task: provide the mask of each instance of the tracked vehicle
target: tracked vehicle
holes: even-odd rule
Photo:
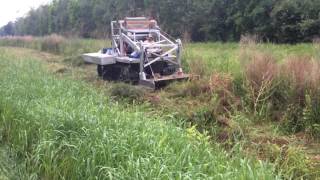
[[[106,80],[116,81],[120,81],[139,84],[145,86],[155,89],[164,85],[171,81],[187,79],[189,78],[189,74],[184,74],[181,66],[182,44],[180,39],[175,40],[160,29],[156,21],[143,17],[128,17],[123,20],[115,21],[111,21],[111,32],[112,48],[105,48],[96,53],[90,53],[82,55],[85,61],[89,63],[97,64],[97,71],[99,76]]]

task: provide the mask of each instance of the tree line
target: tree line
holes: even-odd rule
[[[15,22],[11,22],[0,29],[0,35],[28,35],[41,36],[55,33],[67,36],[75,36],[87,38],[99,38],[107,36],[110,31],[110,21],[115,20],[129,16],[147,16],[158,20],[163,29],[174,36],[183,38],[194,41],[238,41],[244,33],[258,36],[261,40],[279,43],[286,43],[307,42],[320,36],[320,0],[211,0],[106,0],[55,0],[49,4],[31,10],[26,17],[18,18]]]

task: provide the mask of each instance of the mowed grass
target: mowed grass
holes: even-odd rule
[[[83,82],[65,78],[60,78],[48,73],[44,65],[38,60],[25,56],[17,56],[13,49],[0,48],[0,127],[1,143],[7,144],[19,170],[19,178],[24,179],[278,179],[271,165],[257,160],[244,158],[240,152],[241,147],[235,148],[232,156],[216,145],[208,143],[207,137],[193,129],[187,130],[178,127],[172,122],[163,117],[149,116],[143,106],[135,106],[125,107],[109,99],[102,91],[98,90]]]

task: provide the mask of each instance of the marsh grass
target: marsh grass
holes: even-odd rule
[[[0,49],[0,65],[1,69],[0,76],[1,87],[0,92],[1,116],[0,120],[2,141],[9,146],[16,159],[27,173],[19,176],[34,179],[210,179],[273,179],[277,178],[272,166],[266,163],[238,156],[230,156],[218,146],[208,143],[206,137],[200,134],[195,130],[186,131],[161,117],[148,116],[140,106],[124,107],[120,104],[112,101],[102,92],[91,87],[86,83],[66,78],[58,78],[47,73],[42,64],[27,57],[15,57],[10,50],[5,51]]]
[[[132,114],[156,114],[161,122],[167,118],[172,120],[176,123],[182,121],[185,128],[195,127],[199,131],[210,136],[214,143],[218,142],[222,145],[227,144],[227,152],[237,159],[241,156],[239,153],[231,150],[246,141],[246,136],[255,136],[248,133],[251,125],[271,122],[282,133],[290,135],[299,132],[305,133],[315,138],[319,132],[319,101],[317,97],[319,92],[318,79],[319,74],[318,67],[318,43],[290,45],[261,44],[255,40],[249,39],[240,43],[190,43],[185,45],[183,59],[183,65],[186,71],[201,75],[200,79],[195,79],[182,83],[174,83],[163,91],[159,91],[155,95],[151,95],[148,101],[156,107],[151,113],[149,109],[138,109]],[[105,46],[106,41],[73,39],[59,44],[62,50],[58,53],[64,56],[66,63],[76,65],[83,60],[76,57],[85,52],[93,52]],[[283,178],[292,177],[308,177],[304,167],[309,167],[308,161],[301,160],[304,164],[297,166],[295,161],[287,160],[293,163],[287,163],[286,167],[273,160],[276,174],[281,173]],[[112,102],[103,97],[103,103],[112,106],[112,111],[117,113],[121,110],[132,111],[132,106],[120,107],[128,102],[120,100],[132,95],[129,90],[120,91],[116,87],[115,96],[119,103],[114,109]],[[1,39],[0,45],[10,45],[31,48],[40,50],[42,39],[30,41],[30,36],[28,41]],[[76,130],[85,126],[83,125],[73,127],[69,120],[65,126],[57,126],[59,132],[66,132],[70,129],[77,132]],[[108,166],[98,172],[113,174],[119,172],[118,167]],[[79,170],[73,165],[80,162],[71,158],[71,160],[65,160],[66,164],[70,163],[70,169],[65,170],[73,172]],[[57,143],[50,148],[54,151],[61,145]],[[74,156],[74,150],[69,150],[66,156]],[[144,119],[140,117],[130,116],[129,120],[136,119]],[[283,157],[280,162],[284,162],[292,155]],[[176,172],[187,172],[180,169],[173,168]],[[273,159],[280,158],[281,153],[276,154]],[[259,130],[267,133],[263,125]],[[47,159],[45,163],[49,164],[53,159]],[[92,174],[97,174],[94,170],[87,170]],[[74,133],[69,133],[68,137],[73,137]],[[105,117],[104,112],[98,117]],[[73,102],[68,100],[62,99],[69,103]],[[47,177],[53,176],[53,171]],[[191,129],[192,134],[198,135]],[[154,118],[147,117],[147,121]],[[94,152],[101,152],[94,148]],[[64,161],[57,158],[57,162]],[[121,119],[128,114],[124,113]],[[168,154],[165,158],[171,159]],[[137,103],[132,104],[138,108]],[[50,108],[55,108],[48,103]],[[85,111],[84,116],[89,113]],[[221,177],[225,177],[222,172]],[[157,163],[154,167],[158,168]],[[169,171],[165,172],[176,174]]]

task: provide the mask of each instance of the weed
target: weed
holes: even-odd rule
[[[318,103],[319,85],[320,75],[319,70],[320,66],[318,62],[313,60],[311,57],[301,56],[296,57],[290,57],[282,66],[282,77],[287,83],[287,89],[283,92],[287,92],[286,101],[289,105],[285,115],[283,119],[283,123],[282,127],[288,132],[293,132],[295,133],[303,131],[307,131],[311,135],[317,135],[319,122],[318,118]]]
[[[41,43],[41,50],[44,51],[53,53],[58,54],[60,54],[63,50],[61,46],[61,45],[65,43],[66,40],[61,36],[55,34],[48,36],[44,37]]]
[[[240,40],[240,44],[246,46],[255,46],[257,43],[262,42],[258,35],[254,35],[244,34],[246,35],[242,35]]]
[[[287,132],[296,133],[301,131],[304,130],[304,122],[302,117],[303,114],[303,110],[299,105],[295,104],[290,104],[287,109],[281,122],[282,124],[283,129]]]
[[[250,61],[245,67],[245,72],[246,84],[248,89],[248,93],[253,109],[254,115],[258,115],[260,110],[264,107],[271,96],[272,96],[273,90],[277,85],[275,79],[277,78],[278,70],[275,60],[272,56],[266,54],[256,53],[251,57]]]
[[[310,173],[310,163],[304,152],[301,148],[299,148],[288,146],[290,147],[281,148],[280,155],[281,153],[280,158],[277,159],[276,162],[277,169],[281,171],[281,173],[285,179],[291,179],[295,178],[299,179],[300,178],[307,179],[313,177]]]
[[[303,111],[303,115],[304,127],[308,133],[309,134],[314,137],[319,138],[320,138],[320,103],[319,96],[317,96],[311,97],[310,95],[306,95],[306,106]]]
[[[292,96],[292,101],[302,105],[304,104],[304,99],[306,92],[308,88],[308,82],[311,82],[310,72],[312,71],[312,67],[313,65],[311,61],[310,57],[305,57],[299,56],[301,57],[294,56],[296,57],[289,57],[281,67],[282,78],[289,82],[290,87],[292,91],[291,98]]]

